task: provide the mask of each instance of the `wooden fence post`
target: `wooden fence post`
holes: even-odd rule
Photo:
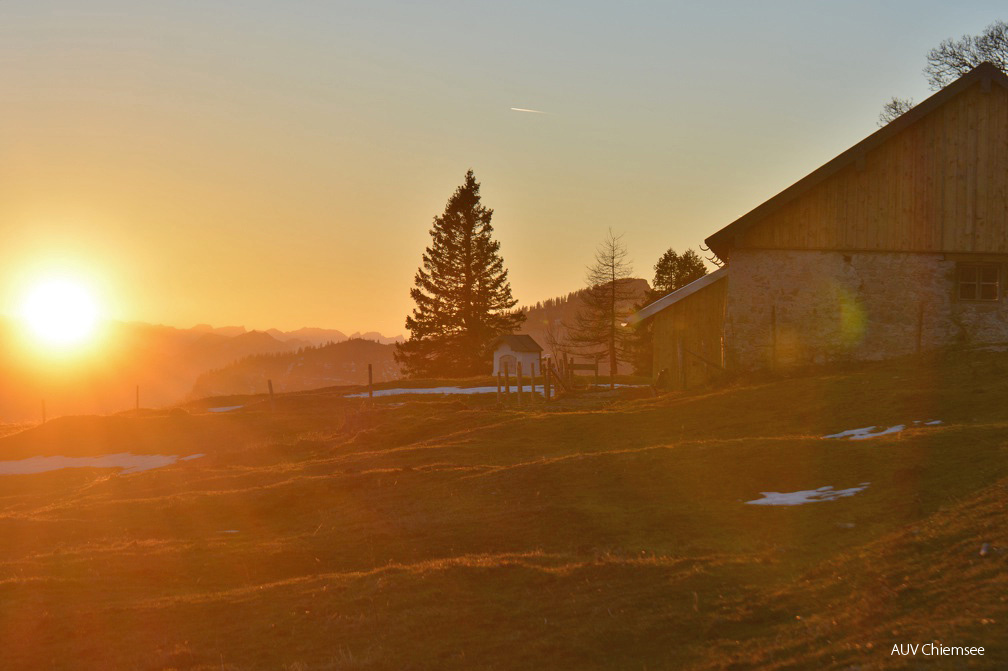
[[[368,365],[368,392],[369,400],[373,400],[373,380],[372,365],[370,362]]]
[[[502,373],[498,367],[497,376],[497,388],[496,399],[498,406],[501,402],[501,389]]]
[[[777,366],[777,339],[776,316],[776,309],[774,304],[771,309],[771,366],[772,370],[776,370]]]
[[[505,392],[505,398],[506,400],[510,398],[510,377],[509,362],[504,362],[504,370]]]
[[[523,383],[522,378],[522,364],[519,360],[516,364],[517,392],[517,405],[520,406],[522,405],[522,387]]]
[[[270,404],[271,412],[275,411],[275,406],[273,385],[271,379],[268,379],[268,388],[270,399]]]
[[[677,357],[678,367],[679,371],[678,380],[681,389],[686,389],[686,372],[682,336],[680,335],[676,339]]]
[[[528,381],[528,403],[529,407],[535,405],[535,362],[533,362],[527,366],[529,370]]]

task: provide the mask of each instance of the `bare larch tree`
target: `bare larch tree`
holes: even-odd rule
[[[619,360],[630,360],[630,332],[623,325],[636,296],[632,289],[632,268],[625,245],[610,229],[607,236],[597,248],[594,263],[586,269],[586,289],[581,296],[582,306],[575,317],[574,324],[567,326],[569,342],[582,353],[605,354],[609,360],[610,386],[613,387]]]

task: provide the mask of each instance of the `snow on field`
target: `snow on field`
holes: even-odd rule
[[[855,429],[847,430],[834,434],[822,436],[823,439],[841,439],[845,438],[849,440],[863,440],[900,432],[906,429],[906,425],[900,424],[883,429],[875,430],[879,427],[872,426]],[[934,420],[923,422],[919,420],[914,420],[913,425],[935,426],[941,424],[942,420]]]
[[[228,412],[239,409],[244,407],[244,405],[236,405],[234,406],[227,406],[211,408],[208,408],[208,411],[218,413],[224,412]]]
[[[793,492],[759,492],[764,498],[745,502],[746,504],[757,505],[799,505],[817,502],[830,501],[840,498],[852,496],[868,487],[871,482],[863,482],[859,486],[835,491],[831,486],[826,486],[813,490],[804,490]]]
[[[497,386],[463,387],[451,387],[423,388],[398,388],[374,390],[374,397],[407,394],[488,394],[497,392]],[[363,392],[346,395],[345,398],[357,398],[368,397],[368,392]],[[616,388],[643,386],[641,385],[615,384]],[[540,394],[544,393],[542,384],[535,386],[535,391]],[[517,393],[518,389],[517,385],[510,385],[510,393]],[[523,392],[528,393],[530,385],[523,385]],[[502,386],[502,394],[507,388]]]
[[[185,461],[205,456],[201,454],[195,454],[184,457],[173,455],[135,455],[131,453],[117,453],[105,455],[84,457],[38,456],[20,460],[0,461],[0,475],[33,474],[67,468],[122,468],[124,474],[138,472],[167,466],[179,461]]]
[[[496,393],[496,386],[483,386],[481,387],[446,387],[424,388],[398,388],[374,390],[374,397],[408,394],[483,394]],[[367,391],[347,395],[346,398],[357,398],[368,397]],[[543,393],[543,385],[537,385],[535,389],[539,393]],[[517,386],[513,384],[510,388],[511,393],[517,393]],[[530,387],[526,384],[522,390],[527,393]],[[502,393],[506,390],[502,386]]]

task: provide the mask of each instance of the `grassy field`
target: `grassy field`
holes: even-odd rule
[[[790,377],[741,380],[723,388],[655,397],[642,388],[579,394],[544,406],[498,408],[489,396],[387,396],[369,404],[331,391],[278,397],[275,412],[261,399],[214,399],[171,410],[107,417],[69,417],[0,437],[0,459],[120,453],[206,456],[137,474],[82,468],[0,478],[0,637],[4,668],[244,669],[718,669],[1008,668],[1008,352],[951,353]],[[765,493],[855,487],[871,483],[854,496],[797,506],[745,505]],[[891,657],[892,645],[931,641],[950,646],[985,646],[984,657]],[[863,441],[821,439],[844,429],[908,424],[904,431]],[[230,413],[207,413],[207,407],[247,404]]]

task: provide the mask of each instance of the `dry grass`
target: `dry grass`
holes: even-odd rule
[[[1008,667],[1005,511],[1008,480],[1008,358],[998,352],[973,352],[871,365],[788,379],[765,378],[689,395],[596,394],[570,398],[546,410],[497,409],[489,398],[383,398],[371,406],[332,391],[281,397],[274,414],[261,402],[225,415],[203,412],[230,399],[193,404],[187,410],[98,418],[65,418],[0,439],[5,459],[40,454],[80,455],[117,452],[208,455],[159,470],[122,476],[90,468],[0,479],[0,642],[9,668],[239,669],[562,668],[684,668],[707,669],[903,668],[914,663],[889,656],[892,644],[940,639],[947,645],[984,645],[989,653],[980,660],[930,660],[933,668]],[[872,486],[854,497],[797,507],[746,506],[759,492],[854,486],[869,480]],[[945,422],[867,441],[823,441],[819,436],[850,428],[932,419]]]

